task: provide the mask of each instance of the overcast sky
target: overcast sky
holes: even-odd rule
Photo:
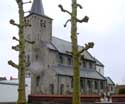
[[[125,8],[125,0],[77,0],[83,7],[83,9],[78,9],[78,17],[81,18],[85,16],[85,15],[89,16],[90,19],[88,23],[84,23],[80,24],[78,22],[78,40],[80,45],[84,45],[87,42],[92,41],[96,44],[94,48],[89,50],[90,53],[104,64],[105,68],[105,76],[109,76],[113,79],[114,83],[125,84],[125,74],[124,76],[125,70],[124,71],[125,65],[125,14],[124,12]],[[14,36],[18,36],[17,34],[18,30],[17,28],[9,24],[9,19],[15,19],[18,23],[18,9],[15,0],[1,0],[0,7],[0,54],[0,76],[5,76],[9,78],[10,76],[17,77],[17,70],[8,65],[7,62],[10,59],[14,60],[16,63],[18,59],[17,56],[18,56],[17,52],[11,50],[11,46],[18,44],[11,38]],[[54,36],[70,41],[70,22],[65,29],[63,26],[67,19],[69,19],[69,15],[61,12],[59,8],[58,9],[58,4],[62,4],[63,5],[65,9],[71,10],[71,0],[43,0],[44,10],[45,14],[53,19],[53,36]],[[31,7],[31,4],[25,4],[24,7],[25,11],[29,11]],[[26,1],[28,0],[23,0]]]

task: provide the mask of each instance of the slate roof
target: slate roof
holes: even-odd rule
[[[72,51],[72,50],[71,46],[72,48],[71,43],[71,42],[57,38],[58,37],[52,37],[52,42],[50,46],[49,44],[49,48],[52,49],[56,50],[61,53],[65,54],[69,54],[67,53]],[[83,56],[84,54],[84,58],[92,61],[95,61],[94,57],[92,57],[92,56],[88,51],[84,51]],[[81,46],[79,46],[79,50],[80,50],[84,47]]]
[[[7,80],[3,81],[0,81],[0,84],[7,85],[18,85],[18,80]]]
[[[39,14],[40,15],[44,15],[44,10],[42,2],[42,0],[34,0],[32,5],[31,12],[32,13]]]
[[[105,77],[107,81],[107,84],[111,85],[115,85],[115,84],[110,77]]]
[[[0,77],[0,82],[2,80],[6,80],[6,77]]]
[[[13,85],[18,86],[18,82],[19,84],[18,80],[2,80],[1,82],[0,80],[0,85]],[[26,82],[25,86],[28,86],[26,85],[30,84],[30,80],[32,80],[30,78],[26,78],[25,80]]]
[[[93,69],[89,69],[84,68],[80,69],[80,77],[94,79],[106,80],[104,76],[103,76],[95,70]],[[52,66],[52,71],[53,69],[56,73],[57,74],[67,76],[73,76],[73,73],[72,66],[69,66],[59,65],[57,66]]]
[[[104,66],[99,60],[95,58],[96,64],[96,65],[103,66],[104,68]]]

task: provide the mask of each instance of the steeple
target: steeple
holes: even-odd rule
[[[32,5],[31,12],[32,13],[39,14],[40,15],[44,15],[44,10],[42,2],[42,0],[34,0]]]

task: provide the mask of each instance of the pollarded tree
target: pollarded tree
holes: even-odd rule
[[[10,20],[10,24],[17,26],[19,30],[18,35],[19,35],[19,39],[18,39],[15,37],[12,38],[20,43],[19,44],[15,46],[12,46],[12,49],[16,50],[14,51],[19,51],[19,62],[18,60],[19,64],[18,65],[14,63],[14,62],[10,60],[9,62],[8,60],[8,64],[17,69],[18,71],[18,78],[19,82],[18,91],[18,97],[17,104],[26,104],[26,100],[25,89],[25,74],[26,68],[25,53],[25,42],[27,42],[31,44],[34,43],[27,40],[25,40],[24,35],[24,30],[25,26],[30,26],[30,24],[28,24],[25,22],[24,15],[23,4],[29,3],[32,1],[23,3],[23,1],[21,0],[16,0],[19,10],[19,24],[15,23],[16,22],[12,19]]]
[[[89,42],[88,44],[85,44],[85,46],[82,50],[78,50],[77,35],[77,22],[81,22],[80,23],[84,22],[88,22],[88,18],[89,19],[86,15],[83,19],[79,20],[77,17],[77,8],[78,6],[81,10],[82,8],[82,6],[76,2],[78,1],[76,0],[72,0],[72,12],[68,12],[70,11],[64,9],[62,5],[59,5],[59,7],[61,10],[62,11],[68,13],[71,17],[71,18],[67,20],[64,26],[65,28],[68,22],[71,22],[71,34],[72,48],[72,52],[71,52],[73,59],[73,95],[72,104],[80,104],[80,59],[81,53],[85,52],[83,51],[90,49],[88,48],[93,48],[94,44],[93,42]]]

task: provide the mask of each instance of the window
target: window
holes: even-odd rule
[[[25,23],[29,25],[31,24],[29,19],[25,19]],[[27,25],[26,27],[28,27]]]
[[[63,56],[60,55],[59,58],[59,63],[62,64],[63,64]]]
[[[26,66],[29,66],[30,64],[30,56],[28,54],[26,57]]]
[[[97,81],[94,81],[95,90],[96,89],[98,89],[98,85]]]
[[[113,86],[111,86],[111,91],[113,91]]]
[[[102,80],[100,83],[100,88],[103,89],[104,88],[104,84]]]
[[[71,88],[73,88],[73,77],[71,77]]]
[[[92,69],[92,63],[90,62],[89,64],[89,68]]]
[[[70,57],[68,57],[68,65],[71,65],[72,63],[72,61]]]
[[[40,76],[37,76],[36,79],[36,86],[39,86],[40,80]]]
[[[37,53],[35,57],[36,59],[37,61],[38,59],[38,55]]]
[[[46,21],[44,20],[40,20],[40,24],[41,28],[45,28],[46,26]]]
[[[85,67],[86,67],[86,63],[84,59],[84,55],[83,54],[80,58],[81,63],[82,61],[82,66]]]
[[[61,84],[60,87],[60,94],[63,94],[64,90],[64,84]]]
[[[84,80],[80,79],[80,88],[83,89],[83,81]]]
[[[50,93],[53,94],[54,94],[54,84],[50,84]]]
[[[88,87],[90,90],[91,86],[91,82],[92,81],[88,80]]]
[[[84,56],[83,54],[80,58],[81,62],[82,61],[84,60]]]
[[[87,62],[83,61],[83,67],[86,67],[86,63]]]

